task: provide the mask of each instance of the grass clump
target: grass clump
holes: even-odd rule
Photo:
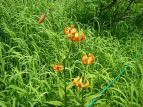
[[[136,18],[142,22],[142,18],[140,10],[141,6],[139,2],[132,0],[135,3],[130,2],[126,3],[116,3],[112,6],[113,10],[109,9],[110,2],[106,1],[100,2],[96,0],[69,1],[65,0],[51,0],[49,1],[45,0],[39,1],[27,0],[23,1],[9,0],[1,0],[0,7],[0,62],[0,106],[5,107],[54,107],[58,106],[75,107],[86,106],[93,98],[97,98],[96,107],[143,107],[143,67],[142,69],[143,61],[143,37],[142,26],[136,25],[138,21],[134,21],[132,17]],[[120,70],[124,67],[125,64],[129,64],[129,66],[122,77],[111,86],[106,92],[101,95],[99,94],[104,87],[118,75]],[[78,33],[76,32],[79,37],[75,39],[75,33],[71,35],[65,35],[64,32],[65,27],[69,26],[74,24]],[[82,64],[82,57],[85,52],[89,58],[89,53],[93,54],[94,58],[89,65]],[[53,67],[54,64],[61,64],[63,67],[61,72],[54,72]],[[41,24],[38,24],[38,20],[43,13],[47,15]],[[122,6],[126,11],[127,15],[118,19],[120,12],[122,13]],[[81,40],[81,32],[84,32],[85,39]],[[73,80],[78,77],[79,77],[74,85]],[[113,15],[117,16],[109,21],[109,20]],[[87,79],[89,82],[89,88],[85,89],[88,84]],[[134,8],[129,8],[131,3]],[[98,7],[102,6],[102,12]],[[138,13],[134,14],[137,9]],[[59,69],[57,65],[57,71]]]

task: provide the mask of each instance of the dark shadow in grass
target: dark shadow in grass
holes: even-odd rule
[[[100,31],[99,33],[102,33],[102,31],[108,31],[110,32],[112,36],[114,36],[119,39],[127,37],[127,35],[132,35],[133,32],[138,33],[140,29],[142,29],[143,27],[141,23],[143,23],[143,17],[142,15],[143,13],[134,13],[134,9],[131,7],[134,7],[138,2],[133,1],[135,0],[128,1],[124,1],[124,3],[120,2],[117,0],[113,0],[109,2],[109,1],[101,2],[94,0],[89,1],[91,2],[87,2],[87,0],[83,0],[80,2],[76,0],[72,3],[66,11],[70,19],[71,17],[73,21],[81,24],[82,25],[86,25],[91,27],[95,29],[96,30],[98,30],[100,26]],[[102,34],[98,34],[100,35]],[[105,34],[104,36],[106,36]],[[95,1],[97,2],[94,2]]]

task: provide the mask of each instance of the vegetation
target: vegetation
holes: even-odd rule
[[[94,106],[99,107],[143,107],[143,31],[143,4],[142,0],[1,0],[0,5],[0,106],[4,107],[76,107],[87,106],[92,99],[96,98],[96,102]],[[129,65],[122,76],[115,82],[112,85],[107,91],[101,94],[102,89],[108,85],[120,72],[120,70],[127,64]],[[74,27],[76,32],[71,31]],[[42,17],[41,21],[38,21],[40,17]],[[67,29],[68,33],[63,32]]]

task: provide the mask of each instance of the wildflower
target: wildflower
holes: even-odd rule
[[[78,82],[77,87],[79,87],[81,89],[83,86],[82,82],[82,78],[80,78],[80,80]]]
[[[66,27],[64,30],[64,34],[69,36],[70,35],[74,35],[77,31],[74,25],[70,26],[72,27]]]
[[[75,77],[73,81],[72,81],[75,86],[77,86],[78,80],[79,82],[80,77],[78,76],[76,79]]]
[[[41,15],[41,16],[38,21],[38,24],[41,24],[44,20],[46,16],[46,14],[45,14]]]
[[[70,34],[73,35],[76,33],[77,33],[77,29],[75,27],[74,29],[74,25],[71,29]]]
[[[85,35],[82,31],[81,33],[81,40],[84,40],[85,39]]]
[[[70,33],[71,29],[70,27],[66,27],[64,30],[64,34],[67,35]]]
[[[89,81],[87,79],[85,83],[83,86],[84,87],[87,89],[88,87],[89,89]]]
[[[85,53],[82,57],[82,62],[85,64],[92,64],[93,63],[95,58],[94,59],[94,55],[90,53],[88,57]]]
[[[84,88],[88,89],[89,87],[89,81],[87,79],[84,85],[82,82],[82,78],[79,77],[79,75],[76,79],[75,77],[73,81],[72,81],[74,86],[76,86],[78,91],[82,89],[83,88]]]
[[[71,40],[73,42],[77,42],[81,41],[85,39],[85,34],[82,32],[78,32],[74,25],[70,26],[72,27],[66,27],[64,30],[64,34],[67,35],[68,35],[69,40]]]
[[[58,72],[63,70],[64,69],[63,65],[57,64],[56,63],[53,67],[53,71]]]
[[[74,42],[78,42],[84,40],[85,38],[85,36],[83,32],[78,32],[80,33],[77,32],[73,35],[69,35],[69,39]]]

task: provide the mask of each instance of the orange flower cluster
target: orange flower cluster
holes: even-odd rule
[[[73,42],[77,42],[81,41],[85,39],[85,34],[82,32],[78,32],[74,25],[70,26],[72,27],[66,27],[64,30],[64,34],[68,36],[69,40],[71,40]],[[72,86],[74,85],[78,90],[79,91],[84,88],[87,89],[89,88],[89,81],[87,80],[86,79],[84,84],[83,85],[82,78],[78,76],[77,78],[73,78],[75,79],[71,82],[73,83]],[[93,60],[95,60],[94,55],[90,53],[89,55],[85,54],[84,53],[81,59],[83,63],[84,64],[88,64],[86,65],[91,64],[95,61]],[[60,64],[54,64],[53,68],[52,66],[53,71],[58,72],[62,71],[64,68],[64,66]],[[41,16],[41,17],[38,22],[39,23],[41,23],[44,19],[45,16]]]
[[[90,81],[86,80],[84,85],[82,82],[82,78],[79,77],[79,75],[76,79],[75,77],[73,81],[74,86],[76,86],[78,90],[78,91],[82,89],[83,88],[84,88],[88,89],[89,87],[89,82]]]
[[[85,35],[84,32],[78,32],[74,25],[70,26],[72,27],[66,27],[64,30],[64,34],[67,35],[68,35],[69,40],[71,40],[73,42],[77,42],[81,41],[85,39]]]
[[[53,69],[53,71],[58,72],[62,71],[64,69],[63,65],[58,64],[54,64]]]
[[[82,57],[82,62],[85,64],[92,64],[93,63],[95,59],[93,54],[90,53],[88,57],[85,53]]]

